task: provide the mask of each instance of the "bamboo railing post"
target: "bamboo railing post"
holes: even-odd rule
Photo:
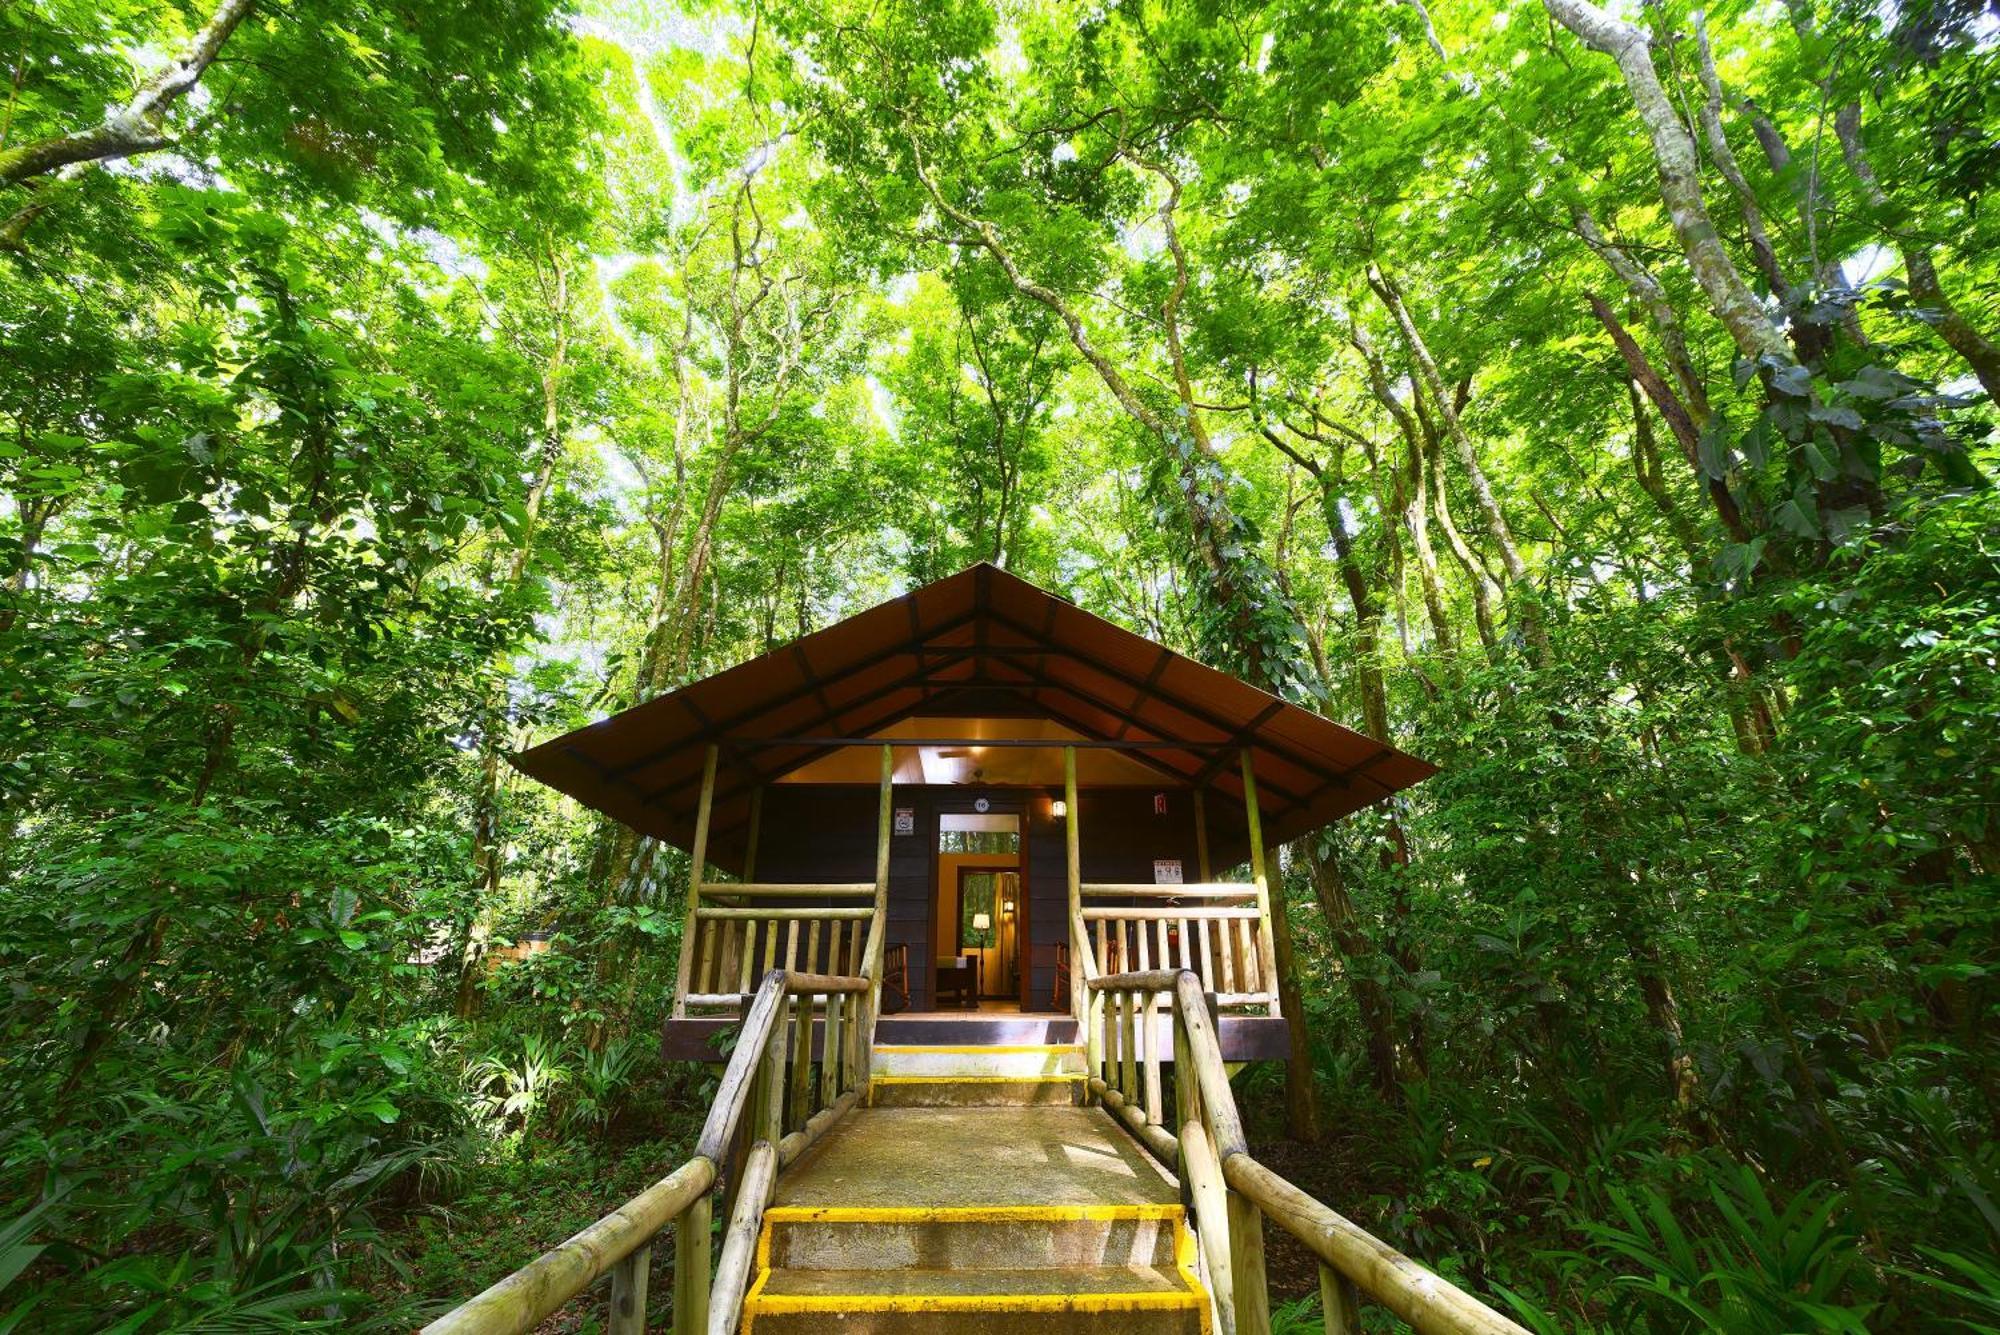
[[[719,750],[712,744],[706,748],[690,866],[686,913],[677,969],[673,1011],[675,1017],[684,1017],[699,926],[698,914],[701,887],[705,876],[705,858],[711,818]],[[616,876],[622,870],[613,868]]]
[[[1076,755],[1074,746],[1065,746],[1063,750],[1067,892],[1068,900],[1072,1013],[1080,1022],[1086,1013],[1087,1001],[1084,988],[1085,960],[1089,952],[1088,936],[1083,926],[1080,855],[1080,813],[1076,772]]]
[[[870,980],[865,1031],[857,1035],[857,1052],[860,1062],[856,1078],[863,1084],[867,1083],[872,1057],[875,1026],[880,1014],[883,961],[886,949],[887,916],[893,811],[894,754],[892,745],[885,743],[881,748],[874,909],[866,950],[866,958],[860,973]]]
[[[1230,1254],[1230,1266],[1237,1335],[1270,1335],[1270,1315],[1262,1214],[1258,1205],[1238,1191],[1231,1190],[1226,1192]]]
[[[1318,1269],[1325,1335],[1363,1335],[1359,1310],[1358,1292],[1355,1285],[1323,1262]]]
[[[698,1323],[676,1324],[675,1335],[732,1335],[741,1325],[741,1309],[753,1266],[756,1241],[777,1170],[778,1155],[774,1142],[762,1142],[754,1149],[745,1166],[744,1180],[736,1208],[728,1216],[722,1254],[714,1282],[714,1303]]]
[[[784,1136],[786,1089],[787,1041],[790,1030],[781,1000],[778,1014],[773,1024],[763,1058],[759,1081],[760,1093],[759,1118],[755,1125],[755,1138],[768,1141],[775,1147]]]
[[[846,998],[846,994],[834,993],[828,995],[826,1002],[825,1022],[821,1040],[821,1060],[819,1076],[819,1106],[829,1107],[843,1090],[841,1079],[842,1021]]]
[[[706,1328],[710,1289],[711,1228],[712,1211],[711,1196],[705,1194],[689,1205],[676,1223],[675,1242],[674,1331],[698,1331]]]
[[[1241,754],[1241,767],[1253,877],[1257,890],[1258,921],[1257,942],[1263,987],[1270,995],[1269,1014],[1274,1017],[1281,1015],[1280,987],[1276,972],[1275,948],[1272,920],[1272,895],[1268,872],[1251,750],[1246,747]]]
[[[1131,991],[1119,993],[1121,1077],[1118,1090],[1127,1101],[1139,1098],[1139,1082],[1137,1052],[1137,1027],[1138,993]]]
[[[606,1327],[607,1335],[645,1335],[651,1247],[649,1243],[639,1247],[614,1265],[611,1274],[609,1313]]]
[[[813,996],[807,992],[797,996],[790,1080],[790,1113],[785,1125],[787,1130],[802,1129],[811,1115],[811,1086],[810,1082],[813,1030]]]
[[[1140,1024],[1143,1042],[1145,1118],[1150,1124],[1165,1125],[1167,1121],[1164,1108],[1159,1036],[1156,1029],[1157,1013],[1157,994],[1149,990],[1143,994]]]

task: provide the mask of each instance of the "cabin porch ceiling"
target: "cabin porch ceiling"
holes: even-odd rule
[[[1060,788],[1064,781],[1062,748],[1065,743],[1089,743],[1094,739],[1051,720],[1014,717],[923,716],[906,719],[868,734],[868,742],[838,748],[776,778],[775,783],[875,784],[880,777],[880,743],[908,739],[917,744],[896,747],[894,783],[951,786]],[[1078,783],[1084,787],[1160,787],[1165,776],[1126,753],[1086,745],[1077,755]],[[985,744],[1047,741],[1046,747]]]
[[[514,756],[517,768],[640,831],[685,849],[691,847],[707,748],[720,752],[708,854],[713,864],[736,871],[746,846],[754,793],[771,783],[876,783],[882,742],[909,738],[896,749],[896,783],[1045,787],[1059,785],[1062,744],[1075,742],[1081,785],[1209,789],[1221,805],[1244,795],[1238,758],[1247,752],[1255,772],[1265,837],[1287,841],[1428,777],[1435,767],[1135,634],[991,565],[981,564],[912,591],[745,663]]]

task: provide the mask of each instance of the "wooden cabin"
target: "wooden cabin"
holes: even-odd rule
[[[1427,776],[1430,766],[1127,632],[993,567],[982,564],[525,754],[521,768],[647,834],[689,850],[693,869],[666,1052],[720,1061],[719,1031],[734,1039],[692,1156],[636,1197],[425,1327],[427,1335],[522,1335],[602,1279],[610,1335],[648,1331],[654,1249],[672,1239],[672,1329],[709,1335],[935,1335],[966,1330],[1054,1335],[1271,1335],[1265,1226],[1280,1227],[1318,1260],[1324,1331],[1358,1335],[1364,1300],[1438,1335],[1528,1335],[1524,1329],[1372,1236],[1256,1160],[1229,1080],[1235,1063],[1288,1052],[1270,888],[1272,848]]]
[[[767,969],[873,977],[880,990],[876,1042],[1010,1045],[1075,1042],[1088,977],[1155,968],[1194,968],[1215,1005],[1226,1060],[1283,1057],[1288,1050],[1272,934],[1271,849],[1429,776],[1432,766],[1132,633],[1000,569],[983,563],[518,756],[519,768],[642,832],[690,852],[697,868],[664,1052],[675,1058],[720,1060],[715,1033],[735,1024]],[[867,968],[879,935],[880,970]]]

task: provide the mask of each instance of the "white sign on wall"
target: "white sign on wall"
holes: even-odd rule
[[[899,836],[913,835],[915,831],[915,817],[913,808],[895,808],[894,813],[894,834]]]
[[[1168,860],[1154,860],[1153,867],[1155,884],[1168,885],[1178,885],[1184,883],[1182,860],[1170,859]]]

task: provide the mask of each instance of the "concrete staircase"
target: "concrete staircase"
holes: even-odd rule
[[[1039,1043],[985,1046],[902,1043],[875,1046],[868,1100],[873,1107],[1068,1106],[1080,1105],[1086,1076],[1084,1047],[1076,1043]]]
[[[876,1047],[869,1101],[829,1132],[779,1180],[765,1218],[742,1328],[757,1335],[942,1335],[970,1330],[986,1335],[1042,1335],[1088,1331],[1095,1335],[1205,1335],[1210,1303],[1200,1281],[1178,1186],[1104,1110],[1081,1106],[1083,1054],[1073,1043],[972,1049],[904,1043]]]

